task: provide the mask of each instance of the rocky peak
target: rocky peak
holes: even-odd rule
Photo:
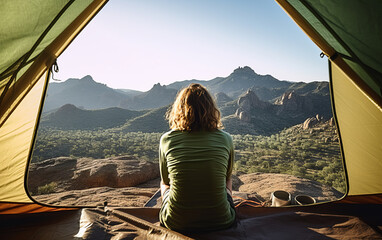
[[[153,86],[148,92],[155,92],[153,93],[158,92],[160,93],[166,91],[167,87],[164,85],[162,85],[159,83],[155,84]]]
[[[163,86],[159,83],[155,84],[154,84],[152,88],[153,89],[159,89],[163,87],[165,86]]]
[[[94,79],[89,75],[88,75],[84,76],[84,77],[79,80],[85,82],[95,83]]]
[[[275,104],[278,105],[286,105],[291,103],[292,102],[296,103],[300,101],[301,100],[301,96],[300,96],[293,91],[289,92],[285,92],[278,100],[276,100]]]
[[[243,66],[245,67],[239,67],[235,69],[231,75],[248,75],[253,76],[257,75],[254,70],[247,66]]]
[[[241,120],[248,122],[251,120],[251,110],[254,109],[263,109],[268,108],[269,104],[260,100],[257,95],[253,91],[249,89],[244,95],[239,98],[237,104],[239,107],[236,111],[235,115]]]
[[[238,106],[242,108],[247,111],[250,111],[252,107],[253,108],[264,108],[267,106],[266,102],[261,101],[255,93],[255,92],[249,89],[245,94],[238,99]]]

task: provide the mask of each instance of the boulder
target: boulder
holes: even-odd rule
[[[37,190],[38,186],[42,186],[48,184],[52,182],[64,182],[72,179],[77,163],[77,159],[68,157],[59,157],[55,158],[46,160],[36,163],[31,163],[29,168],[28,181],[28,187],[30,191],[34,192]]]
[[[113,157],[105,159],[100,159],[82,158],[78,159],[61,157],[62,158],[55,158],[36,163],[31,164],[29,176],[29,187],[33,193],[39,186],[43,186],[52,182],[56,182],[61,191],[67,190],[84,189],[98,187],[112,187],[116,188],[127,187],[131,187],[159,177],[159,167],[157,163],[149,162],[144,160],[140,160],[132,156],[121,156],[119,157]]]
[[[312,117],[307,119],[306,119],[303,124],[303,128],[304,130],[312,128],[314,126],[319,123],[319,119],[318,121],[316,117]]]
[[[240,192],[244,192],[250,195],[256,195],[261,201],[265,201],[269,199],[272,192],[279,190],[283,190],[289,192],[294,197],[299,194],[308,195],[314,197],[318,201],[330,201],[335,200],[343,196],[344,194],[331,187],[327,186],[315,181],[297,177],[292,175],[285,174],[263,173],[251,173],[239,176],[242,183],[238,189]]]
[[[247,111],[243,110],[242,108],[238,108],[236,111],[235,115],[242,121],[246,122],[250,122],[251,120],[251,114]]]
[[[125,156],[125,157],[110,158],[104,159],[92,159],[84,158],[78,160],[78,166],[76,171],[72,180],[74,182],[71,189],[80,189],[92,187],[98,187],[105,186],[118,188],[123,187],[130,187],[146,182],[159,176],[159,169],[158,164],[142,160],[139,160],[132,157],[129,158]]]
[[[333,117],[332,117],[327,121],[329,122],[329,126],[335,126],[335,122]]]

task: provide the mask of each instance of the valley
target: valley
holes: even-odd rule
[[[156,84],[147,93],[128,89],[112,89],[103,84],[97,83],[89,76],[79,79],[70,79],[64,82],[50,84],[33,152],[32,165],[60,158],[100,160],[125,156],[142,161],[157,164],[159,141],[161,135],[170,129],[164,115],[175,97],[178,90],[192,82],[197,82],[206,86],[213,95],[222,114],[223,130],[228,132],[233,136],[235,148],[235,162],[234,173],[236,177],[245,178],[249,176],[272,174],[283,174],[296,177],[304,181],[312,181],[344,193],[346,188],[339,143],[331,109],[328,82],[296,83],[278,80],[269,75],[258,75],[250,67],[239,67],[226,77],[219,77],[209,80],[185,80],[166,85]],[[50,189],[58,188],[56,181],[34,182],[35,195],[54,194]],[[46,186],[48,190],[39,192],[35,189]],[[155,190],[155,186],[151,186],[151,191]]]

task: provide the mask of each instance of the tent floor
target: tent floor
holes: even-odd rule
[[[160,227],[158,221],[159,208],[92,208],[44,213],[9,215],[0,215],[0,235],[2,239],[105,239],[209,239],[382,239],[382,205],[370,204],[355,204],[330,203],[312,206],[302,207],[268,208],[257,208],[242,206],[237,209],[238,215],[237,223],[229,229],[205,233],[179,233]]]

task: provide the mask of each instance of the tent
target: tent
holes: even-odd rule
[[[270,239],[275,238],[311,239],[355,238],[382,239],[382,43],[382,2],[378,0],[361,1],[357,0],[276,0],[280,5],[322,51],[329,59],[330,81],[332,104],[339,134],[347,184],[347,192],[343,200],[303,207],[263,208],[252,208],[243,204],[237,209],[239,218],[235,226],[226,230],[208,233],[180,234],[158,226],[158,208],[116,208],[54,207],[34,202],[26,189],[27,170],[34,142],[51,69],[56,59],[105,4],[107,0],[60,0],[50,1],[40,0],[30,1],[14,0],[0,2],[0,14],[2,21],[0,28],[0,206],[0,233],[2,239],[71,239],[75,238],[98,239],[187,239],[191,238],[206,239]]]

